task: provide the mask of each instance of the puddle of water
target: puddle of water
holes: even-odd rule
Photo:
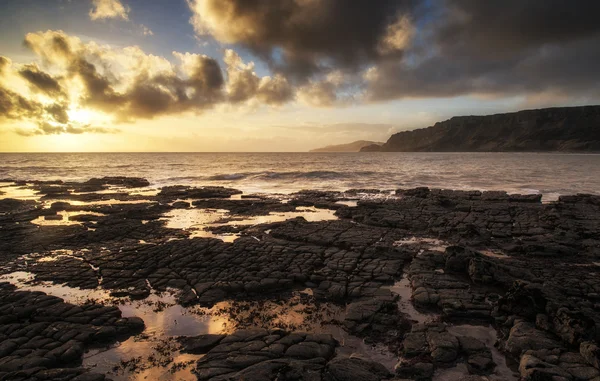
[[[164,214],[167,228],[186,230],[196,228],[198,229],[209,225],[223,218],[230,211],[222,209],[176,209]]]
[[[467,325],[448,326],[448,332],[456,336],[464,336],[474,338],[484,343],[491,351],[493,360],[496,365],[494,373],[487,377],[491,381],[519,381],[519,375],[508,366],[506,358],[494,345],[497,340],[497,332],[492,326],[478,326],[465,324]],[[458,378],[446,378],[454,370],[450,369],[440,373],[434,377],[435,381],[455,380]],[[455,371],[460,369],[453,368]],[[463,369],[460,365],[458,368]]]
[[[16,286],[21,290],[32,291],[40,291],[50,295],[62,298],[65,302],[73,304],[83,304],[90,300],[106,301],[110,298],[109,291],[101,289],[83,290],[77,288],[73,288],[62,285],[53,284],[49,282],[37,282],[33,273],[22,272],[15,272],[3,275],[0,275],[0,282],[8,282]],[[35,282],[35,284],[30,283]]]
[[[358,205],[358,201],[337,201],[336,204],[343,205],[350,207],[357,207]]]
[[[252,226],[269,223],[281,222],[298,217],[302,217],[310,222],[336,220],[338,219],[334,210],[325,209],[321,209],[313,207],[297,207],[295,211],[291,212],[271,213],[265,216],[253,216],[245,218],[232,220],[228,210],[220,209],[202,209],[198,208],[184,209],[177,209],[170,211],[163,216],[166,221],[166,227],[169,228],[186,230],[191,233],[190,238],[200,237],[205,238],[215,238],[220,239],[226,242],[232,242],[241,236],[235,233],[215,234],[209,230],[224,226],[238,227],[239,226]],[[227,222],[218,222],[229,219]]]
[[[39,257],[35,255],[29,256],[25,256],[24,259],[29,259],[33,260],[37,262],[55,262],[62,258],[72,258],[80,260],[84,260],[81,258],[74,255],[74,250],[50,250],[50,255],[46,256]]]
[[[388,288],[393,293],[400,296],[400,298],[398,302],[399,310],[409,316],[411,320],[418,322],[420,324],[436,319],[439,315],[432,313],[423,313],[415,309],[415,308],[411,300],[412,298],[412,289],[407,274],[404,274],[401,280]]]
[[[251,226],[268,223],[281,222],[299,217],[303,217],[306,221],[315,222],[337,220],[338,218],[335,214],[334,210],[315,208],[317,207],[297,207],[295,211],[291,212],[271,213],[266,216],[255,216],[245,219],[226,222],[226,225],[234,226],[245,225],[251,225]]]
[[[196,363],[203,355],[197,355],[185,354],[178,351],[172,352],[170,347],[177,345],[171,341],[143,340],[131,338],[117,346],[106,350],[94,350],[87,353],[84,358],[82,366],[88,368],[97,373],[105,374],[115,381],[140,381],[144,380],[177,381],[197,381],[196,377],[191,371]]]
[[[139,188],[137,189],[129,189],[127,190],[130,195],[153,196],[157,196],[160,193],[161,189],[147,189]]]
[[[64,200],[52,200],[55,201],[63,201],[75,206],[85,206],[108,205],[118,205],[137,204],[154,203],[158,203],[155,201],[145,199],[139,200],[119,200],[115,199],[92,201],[86,201],[70,200],[66,199]]]
[[[46,219],[46,216],[41,216],[36,219],[32,220],[31,223],[42,226],[60,226],[79,225],[83,223],[80,221],[75,221],[70,219],[75,216],[84,215],[91,215],[101,217],[107,216],[105,214],[93,212],[81,211],[74,212],[72,211],[61,211],[56,213],[63,218],[59,219]]]
[[[0,194],[0,199],[4,199],[8,198],[26,200],[39,200],[41,196],[36,194],[36,191],[26,186],[16,185],[13,183],[1,183],[0,187],[0,191],[5,192]]]
[[[350,335],[342,328],[338,326],[330,326],[328,332],[341,344],[336,350],[337,355],[346,357],[353,356],[357,356],[361,358],[379,363],[385,366],[392,374],[398,361],[398,356],[393,353],[383,344],[367,344],[363,339]]]
[[[441,240],[433,238],[410,237],[405,239],[399,240],[394,242],[394,246],[400,247],[405,246],[416,246],[423,249],[431,251],[435,251],[444,252],[449,245],[449,244]]]
[[[180,380],[191,381],[196,379],[192,372],[194,362],[203,356],[186,354],[179,352],[178,347],[173,338],[179,336],[193,336],[209,333],[221,333],[224,319],[213,315],[210,310],[206,309],[204,314],[191,313],[188,309],[176,304],[174,295],[167,293],[162,294],[152,294],[143,301],[129,301],[125,304],[118,305],[124,317],[138,316],[144,320],[145,329],[142,335],[130,338],[123,342],[104,348],[94,349],[84,356],[83,366],[92,369],[97,372],[108,374],[116,381],[135,380],[160,380],[171,381]],[[136,366],[135,361],[140,361]]]

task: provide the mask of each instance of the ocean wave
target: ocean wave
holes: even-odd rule
[[[293,171],[287,172],[265,171],[259,172],[247,172],[224,174],[217,174],[206,177],[205,180],[214,181],[230,181],[245,180],[249,179],[254,180],[275,181],[288,180],[297,180],[306,179],[313,180],[317,179],[332,180],[342,180],[352,178],[370,176],[377,174],[377,172],[368,171],[350,172],[326,171]]]
[[[242,173],[236,173],[232,174],[220,174],[207,177],[206,180],[215,181],[239,180],[246,179],[249,175],[250,174]]]
[[[205,181],[207,180],[206,176],[179,176],[175,177],[159,178],[154,181],[160,184],[172,184],[178,182],[188,182]]]

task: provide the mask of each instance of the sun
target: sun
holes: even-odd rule
[[[77,109],[72,109],[67,111],[69,118],[71,121],[83,124],[89,124],[96,120],[93,110],[79,108]]]

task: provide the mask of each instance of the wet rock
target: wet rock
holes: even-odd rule
[[[68,210],[71,208],[71,204],[67,202],[62,202],[58,201],[60,202],[55,202],[51,204],[50,209],[52,210],[59,211],[63,211]]]
[[[405,357],[413,357],[422,355],[428,352],[428,344],[425,332],[420,331],[407,333],[402,343],[403,345],[403,353]]]
[[[199,354],[203,354],[207,352],[211,349],[215,347],[226,335],[205,334],[206,335],[202,335],[194,337],[183,337],[179,339],[179,340],[183,347],[183,351],[187,353]]]
[[[270,331],[259,329],[237,331],[221,339],[218,345],[208,351],[204,357],[198,361],[194,372],[199,380],[218,380],[241,379],[272,380],[281,379],[282,373],[297,379],[320,380],[326,363],[333,355],[337,342],[328,335],[311,335],[285,332],[280,330]]]
[[[580,346],[580,353],[583,358],[591,365],[597,369],[600,369],[600,350],[599,346],[595,343],[591,342],[583,342]]]
[[[327,373],[336,381],[351,381],[355,380],[368,381],[377,381],[390,378],[391,376],[390,372],[382,365],[378,363],[358,358],[337,358],[327,363]]]
[[[178,209],[186,209],[192,206],[191,205],[189,202],[183,201],[177,201],[172,204],[173,208]]]
[[[101,178],[93,178],[89,180],[84,184],[89,185],[110,185],[121,186],[129,188],[137,188],[146,187],[150,185],[149,181],[143,178],[131,177],[105,177]]]
[[[440,326],[440,329],[429,329],[426,336],[433,361],[439,363],[452,363],[458,357],[459,342],[455,336],[445,331]]]
[[[538,285],[525,282],[515,282],[505,295],[498,303],[498,309],[502,312],[508,315],[515,315],[532,320],[536,318],[540,312],[544,312],[546,307],[547,302],[541,290]]]
[[[430,363],[424,362],[416,362],[414,363],[401,363],[396,367],[395,371],[397,376],[404,378],[409,378],[413,380],[431,380],[434,373],[434,365]]]
[[[508,338],[505,343],[505,350],[518,358],[523,353],[529,350],[538,350],[560,348],[561,344],[546,333],[535,328],[534,324],[521,320],[517,320],[511,329]]]
[[[64,219],[63,215],[55,214],[51,215],[45,215],[44,218],[45,220],[50,221],[60,221]]]
[[[519,367],[519,371],[521,375],[521,379],[526,381],[543,380],[572,380],[571,374],[555,365],[544,362],[536,357],[535,356],[526,354],[521,359]]]
[[[287,349],[284,356],[301,359],[322,358],[329,359],[333,354],[333,349],[335,348],[330,345],[325,344],[321,344],[317,342],[312,342],[303,342],[293,345]]]
[[[15,213],[29,211],[35,208],[37,202],[30,200],[22,200],[7,198],[3,199],[0,199],[0,213],[8,213],[10,212]]]
[[[467,356],[467,365],[470,373],[475,374],[489,374],[494,369],[495,365],[492,359],[491,350],[482,342],[474,338],[463,336],[458,337],[461,350]]]
[[[199,188],[184,186],[171,186],[169,187],[163,187],[158,195],[159,197],[168,198],[196,199],[209,198],[228,198],[234,195],[243,193],[241,191],[229,188],[210,186]]]
[[[398,309],[398,305],[394,297],[389,293],[382,292],[374,298],[354,302],[348,305],[344,322],[344,327],[353,334],[360,337],[368,337],[370,341],[383,343],[394,348],[398,347],[404,333],[410,329],[410,323],[407,318],[403,316]]]

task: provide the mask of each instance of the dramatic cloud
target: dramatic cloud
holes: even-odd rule
[[[323,78],[316,80],[310,80],[309,83],[304,85],[298,89],[298,98],[305,103],[317,107],[331,107],[337,105],[347,104],[354,100],[354,89],[352,86],[352,80],[348,78],[340,71],[332,71]]]
[[[350,4],[342,0],[187,0],[193,15],[191,22],[199,35],[211,35],[218,41],[243,47],[266,61],[274,72],[283,74],[298,87],[298,98],[312,105],[333,106],[355,101],[376,101],[420,97],[448,97],[464,95],[530,95],[549,93],[598,97],[599,93],[599,66],[595,64],[600,54],[600,26],[596,16],[600,11],[600,3],[593,0],[570,1],[564,0],[509,0],[501,2],[470,0],[410,0],[354,1]],[[343,83],[331,78],[341,74],[344,79]]]
[[[92,0],[93,6],[89,13],[89,14],[91,20],[108,19],[116,19],[129,20],[129,16],[128,16],[130,9],[122,4],[120,0]]]
[[[285,103],[293,99],[294,94],[291,86],[285,77],[278,75],[271,77],[267,77],[259,78],[254,71],[254,63],[245,64],[240,57],[235,51],[229,49],[225,51],[224,60],[227,66],[227,86],[226,90],[229,102],[234,103],[244,102],[254,98],[265,104],[278,105]]]
[[[66,99],[67,95],[58,79],[41,70],[36,64],[22,65],[14,68],[11,61],[4,57],[0,57],[0,119],[23,122],[29,122],[37,125],[35,129],[20,128],[14,131],[19,135],[26,136],[57,134],[65,133],[70,134],[95,133],[103,133],[116,132],[116,130],[99,127],[91,127],[69,119],[69,105]],[[22,94],[9,88],[7,81],[11,80],[11,85],[15,83],[15,79],[22,79],[29,87],[31,92]]]
[[[413,30],[410,20],[406,15],[411,1],[393,0],[380,0],[375,3],[370,0],[354,0],[350,3],[344,0],[187,0],[194,15],[191,21],[199,35],[211,34],[219,41],[230,44],[240,44],[250,49],[269,62],[275,70],[302,77],[334,68],[356,68],[369,61],[385,57],[399,55],[408,43]]]
[[[221,104],[235,105],[244,103],[274,105],[280,105],[294,99],[294,90],[285,77],[279,74],[261,77],[254,72],[254,62],[245,63],[232,49],[224,53],[225,71],[214,58],[198,54],[173,52],[175,64],[163,57],[147,54],[138,47],[115,48],[90,42],[86,43],[61,31],[49,31],[26,34],[24,44],[38,56],[42,65],[35,63],[15,66],[11,70],[11,60],[0,58],[0,72],[12,71],[29,89],[29,93],[19,93],[3,86],[0,93],[2,118],[29,121],[39,127],[30,131],[21,131],[20,135],[33,135],[66,133],[105,132],[98,128],[81,128],[74,124],[69,115],[93,112],[102,114],[114,122],[119,123],[189,112],[198,113]]]
[[[121,47],[103,45],[58,31],[37,32],[25,35],[25,44],[37,57],[34,63],[21,64],[0,56],[0,119],[29,123],[30,129],[19,133],[30,135],[72,133],[103,133],[105,125],[183,114],[199,114],[221,105],[251,109],[258,105],[277,106],[296,101],[315,107],[333,107],[410,98],[434,98],[464,96],[506,97],[519,96],[527,100],[600,100],[600,24],[596,21],[600,3],[594,0],[508,0],[501,2],[470,0],[354,0],[187,0],[191,13],[191,22],[199,36],[211,36],[223,49],[223,58],[185,52],[173,52],[173,56],[163,57],[147,53],[137,46]],[[127,6],[117,0],[94,0],[90,17],[97,20],[106,18],[129,19]],[[134,34],[152,35],[151,30],[140,24]]]
[[[78,83],[81,91],[77,102],[83,106],[114,115],[122,121],[140,118],[151,119],[160,115],[202,110],[222,101],[224,81],[221,69],[217,61],[204,55],[173,53],[181,62],[181,67],[176,67],[164,58],[146,54],[137,47],[118,49],[100,46],[94,43],[85,44],[77,38],[66,35],[62,32],[49,31],[44,33],[28,34],[24,42],[49,65],[56,70],[64,72],[69,81]]]
[[[24,65],[19,74],[30,83],[30,84],[35,90],[43,92],[52,97],[59,97],[64,96],[63,90],[57,79],[42,71],[39,68],[36,64],[31,64],[29,65]]]
[[[30,118],[34,119],[40,117],[44,112],[43,107],[40,103],[26,99],[26,98],[0,85],[0,118],[16,120],[26,119]]]
[[[14,131],[19,135],[27,137],[43,135],[75,134],[76,135],[87,133],[106,134],[119,132],[118,130],[99,127],[93,127],[89,125],[75,125],[71,124],[63,125],[56,125],[46,122],[40,122],[37,128],[32,130],[18,129]]]
[[[419,44],[415,44],[402,59],[376,63],[365,75],[368,83],[368,97],[373,100],[384,100],[408,97],[445,97],[469,94],[498,95],[524,95],[549,93],[596,97],[600,96],[600,67],[594,63],[600,58],[600,25],[595,17],[600,11],[600,2],[588,0],[574,2],[563,0],[544,1],[540,0],[526,1],[512,0],[500,2],[469,0],[445,0],[435,11],[431,10],[422,16]]]

